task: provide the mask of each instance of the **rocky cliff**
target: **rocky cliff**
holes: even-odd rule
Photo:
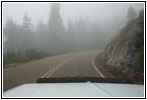
[[[136,19],[134,19],[128,22],[125,27],[121,30],[119,34],[112,38],[112,40],[107,46],[104,50],[102,54],[99,56],[100,60],[104,62],[107,66],[108,64],[110,68],[112,66],[114,67],[123,73],[133,73],[138,72],[143,70],[143,56],[142,56],[144,52],[144,11],[141,11]]]

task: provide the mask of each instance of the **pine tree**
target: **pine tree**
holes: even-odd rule
[[[129,20],[135,19],[137,14],[133,7],[130,6],[128,9],[127,18]]]
[[[34,43],[33,38],[33,33],[32,28],[31,19],[29,18],[27,13],[26,12],[23,18],[22,32],[23,36],[23,41],[22,39],[23,43],[23,49],[24,53],[25,51],[33,48],[33,41]]]
[[[18,32],[21,32],[19,30],[19,26],[15,23],[14,22],[12,19],[8,19],[6,23],[6,27],[4,29],[4,39],[5,37],[4,46],[4,52],[11,52],[9,51],[13,52],[12,51],[16,53],[19,51],[19,47],[21,44],[20,45],[21,41],[20,43],[21,36],[19,35],[22,35]]]
[[[48,40],[48,27],[47,29],[48,26],[43,23],[43,20],[40,20],[37,25],[37,27],[35,35],[35,48],[42,51],[47,51],[48,44],[49,44],[47,40]]]
[[[64,40],[65,31],[62,19],[60,15],[60,4],[56,3],[55,3],[51,5],[51,13],[50,13],[48,26],[49,28],[49,40],[50,38],[49,42],[50,41],[49,45],[50,43],[49,47],[50,51],[52,48],[52,50],[57,51],[63,49],[62,45]]]
[[[75,48],[74,47],[75,43],[74,45],[75,38],[75,34],[74,25],[71,19],[69,19],[68,22],[67,30],[66,33],[67,37],[66,41],[68,41],[67,44],[68,47],[66,47],[70,50]]]

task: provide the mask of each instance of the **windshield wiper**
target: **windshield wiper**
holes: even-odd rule
[[[90,77],[62,77],[58,78],[59,77],[55,78],[40,78],[35,82],[38,83],[73,83],[82,82],[86,82],[90,81],[88,82],[101,83],[123,83],[130,84],[134,84],[134,82],[132,80],[128,79],[124,79],[120,78],[122,79],[118,78],[104,78]]]

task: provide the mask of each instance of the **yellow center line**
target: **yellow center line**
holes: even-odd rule
[[[57,65],[50,70],[41,77],[42,78],[48,78],[49,77],[56,71],[65,64],[69,62],[70,61],[76,57],[73,57],[66,60],[66,61]]]
[[[57,67],[53,67],[53,68],[43,75],[41,78],[43,78],[48,75],[51,71],[52,71]]]
[[[56,71],[61,67],[73,59],[74,58],[71,58],[62,63],[57,65],[55,69],[50,73],[45,77],[48,78]]]

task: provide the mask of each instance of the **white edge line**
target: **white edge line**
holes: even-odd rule
[[[106,78],[105,77],[97,68],[94,62],[94,60],[96,56],[95,55],[92,59],[92,64],[95,69],[102,78]]]

